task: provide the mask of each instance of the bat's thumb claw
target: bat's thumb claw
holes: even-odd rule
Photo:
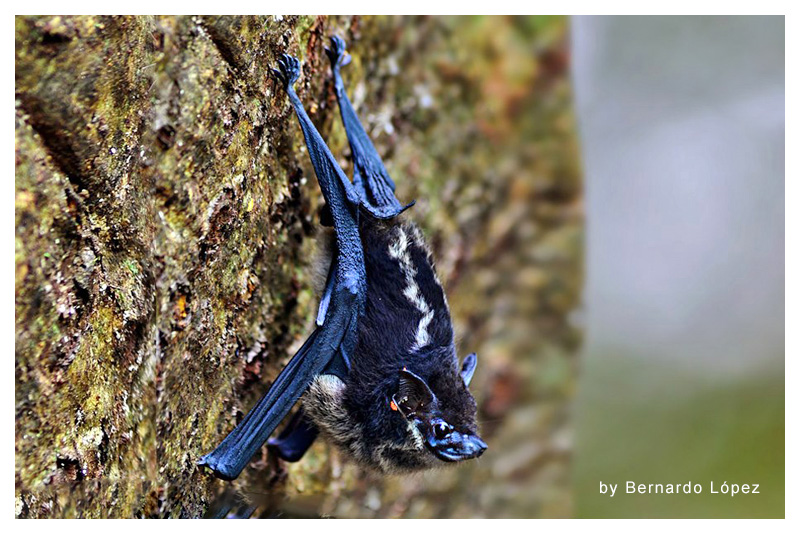
[[[197,465],[201,467],[210,467],[209,460],[208,462],[208,458],[209,454],[203,456],[197,461]]]

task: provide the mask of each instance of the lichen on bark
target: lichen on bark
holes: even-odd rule
[[[579,306],[582,250],[581,186],[567,73],[566,22],[563,18],[234,17],[17,17],[15,22],[16,510],[17,517],[198,517],[217,507],[227,487],[258,504],[257,514],[442,517],[568,516],[569,410],[581,331],[569,320]],[[419,200],[411,216],[428,231],[448,288],[461,351],[478,350],[482,362],[474,385],[492,452],[478,462],[418,478],[377,480],[343,463],[321,442],[301,463],[283,465],[263,452],[234,484],[214,480],[195,466],[200,455],[211,450],[260,396],[310,328],[314,310],[309,267],[320,200],[298,128],[286,99],[267,74],[279,53],[290,52],[305,61],[297,92],[347,172],[349,151],[338,118],[323,46],[332,32],[346,37],[354,61],[344,71],[354,104],[398,185],[399,198]]]

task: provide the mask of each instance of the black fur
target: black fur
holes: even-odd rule
[[[392,397],[398,390],[399,371],[405,368],[422,378],[437,397],[442,418],[463,433],[476,433],[476,404],[459,373],[459,366],[454,344],[452,323],[442,288],[424,243],[417,243],[413,236],[419,231],[411,224],[395,220],[387,222],[364,219],[360,226],[367,270],[367,299],[365,315],[359,323],[359,336],[352,362],[351,372],[345,383],[344,406],[351,418],[363,428],[361,438],[367,448],[376,449],[387,443],[393,444],[397,463],[396,469],[369,462],[361,462],[382,471],[407,471],[436,465],[429,451],[402,447],[409,442],[407,421],[401,413],[390,408]],[[435,313],[428,327],[430,343],[418,349],[413,349],[416,330],[423,315],[404,294],[406,282],[398,261],[388,254],[390,247],[398,242],[398,229],[402,229],[408,237],[408,247],[421,295]]]

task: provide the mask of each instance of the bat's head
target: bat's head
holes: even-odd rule
[[[488,447],[478,435],[476,420],[477,406],[468,388],[477,363],[477,358],[474,353],[465,357],[460,373],[446,373],[434,374],[426,380],[405,368],[400,371],[397,392],[392,396],[391,408],[402,414],[415,435],[421,438],[426,451],[442,462],[456,462],[480,456]]]
[[[477,405],[468,388],[478,360],[474,354],[467,355],[459,371],[456,358],[452,356],[452,365],[436,365],[437,359],[429,354],[415,361],[420,365],[412,371],[406,368],[380,382],[368,382],[374,375],[361,375],[354,368],[348,385],[333,375],[320,375],[315,379],[305,397],[304,406],[306,412],[321,432],[346,455],[365,468],[383,473],[406,473],[438,467],[480,456],[488,448],[477,433]]]

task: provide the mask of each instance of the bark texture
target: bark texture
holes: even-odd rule
[[[567,70],[566,22],[563,18],[187,17],[17,17],[15,40],[15,103],[16,517],[196,517],[253,502],[256,516],[425,517],[528,517],[569,515],[570,406],[581,334],[573,319],[579,306],[582,266],[581,187]],[[400,200],[418,199],[410,215],[428,231],[448,290],[462,354],[476,349],[481,359],[474,386],[490,451],[478,461],[419,477],[378,479],[342,462],[324,443],[317,443],[300,464],[283,464],[263,452],[235,483],[219,482],[195,467],[198,457],[213,448],[255,402],[311,328],[315,307],[310,268],[320,197],[289,102],[269,78],[268,68],[283,51],[298,55],[305,64],[297,92],[347,173],[350,169],[323,46],[333,32],[346,38],[354,61],[343,70],[353,101],[396,183]]]

